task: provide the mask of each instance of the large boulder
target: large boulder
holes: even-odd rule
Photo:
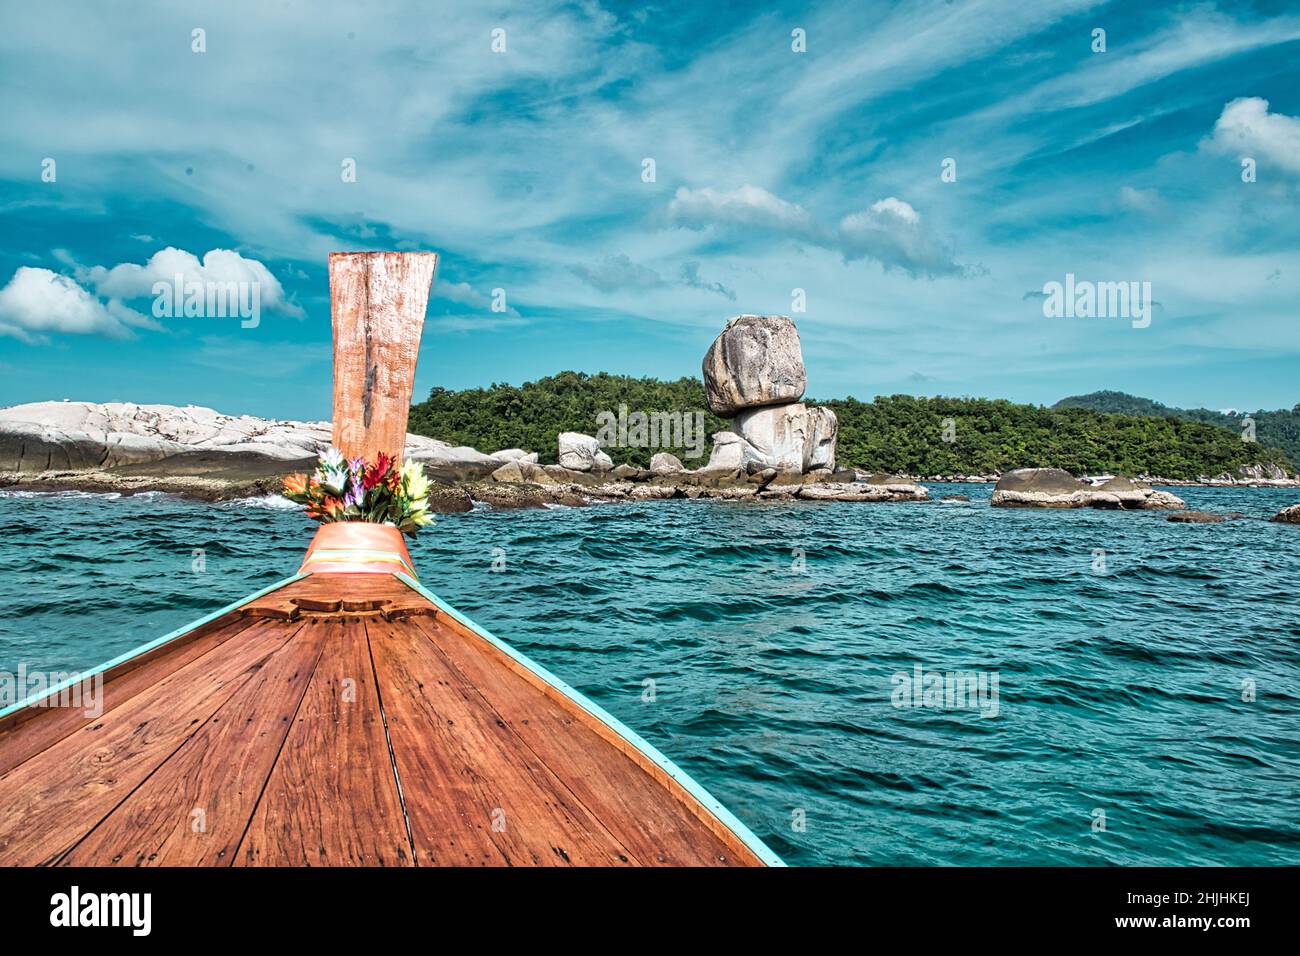
[[[825,468],[835,472],[836,460],[836,446],[838,430],[838,422],[836,414],[832,409],[818,406],[809,409],[809,428],[807,462],[807,469]]]
[[[775,468],[779,471],[804,472],[807,468],[811,424],[807,407],[802,402],[748,409],[737,414],[734,423],[735,430],[757,454],[756,460],[746,457],[743,464],[755,460],[763,466]]]
[[[1061,469],[1045,468],[1016,469],[1003,475],[998,481],[991,498],[991,505],[996,507],[1093,508],[1125,510],[1152,509],[1181,509],[1185,507],[1183,500],[1167,492],[1152,489],[1149,485],[1122,477],[1112,478],[1095,487]]]
[[[806,387],[806,376],[797,329],[787,316],[742,315],[732,318],[710,347],[703,361],[703,374],[708,405],[715,414],[728,419],[744,409],[799,401]]]
[[[650,471],[654,474],[658,475],[679,473],[685,470],[683,463],[674,455],[664,452],[659,452],[652,456],[650,462]]]
[[[588,472],[592,470],[596,462],[597,455],[601,453],[600,444],[596,438],[581,433],[565,432],[558,435],[558,463],[565,468],[574,471]]]
[[[742,438],[742,466],[751,471],[770,467],[780,471],[807,472],[817,469],[834,471],[837,419],[832,409],[816,407],[809,408],[801,402],[746,410],[737,415],[734,422],[735,431]]]
[[[407,447],[406,458],[423,464],[426,472],[431,478],[451,482],[474,480],[487,477],[501,466],[501,462],[468,446],[450,446],[440,443],[435,446]]]
[[[758,459],[759,453],[743,438],[734,432],[723,431],[712,434],[714,444],[709,462],[699,471],[705,473],[722,473],[733,472],[744,468],[747,461]]]

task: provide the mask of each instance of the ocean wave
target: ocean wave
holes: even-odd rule
[[[306,511],[305,505],[294,502],[278,494],[270,494],[263,496],[255,496],[219,502],[217,506],[225,509],[257,508],[281,511]]]

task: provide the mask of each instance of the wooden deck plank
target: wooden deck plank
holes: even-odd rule
[[[615,729],[585,711],[562,690],[554,686],[521,662],[504,653],[475,631],[452,615],[439,615],[438,623],[465,640],[494,654],[501,665],[548,697],[564,710],[578,719],[609,745],[622,753],[669,792],[699,812],[699,817],[715,835],[732,849],[732,861],[749,866],[763,866],[763,862],[729,827],[705,808],[660,765]]]
[[[475,689],[413,622],[369,622],[367,628],[418,863],[422,865],[625,865],[639,862],[576,798],[482,699]]]
[[[7,773],[32,756],[45,750],[69,734],[88,724],[102,721],[103,717],[143,690],[237,635],[252,623],[235,615],[230,615],[111,668],[103,674],[101,713],[88,717],[83,708],[26,708],[11,715],[0,725],[0,775]]]
[[[256,624],[240,631],[239,640],[223,644],[224,654],[204,654],[115,708],[106,718],[77,730],[0,778],[0,865],[36,865],[57,860],[152,773],[254,674],[261,664],[285,642],[284,628]]]
[[[751,851],[719,837],[677,793],[632,761],[627,755],[599,736],[573,711],[533,687],[501,662],[499,653],[484,642],[469,640],[443,623],[425,619],[418,622],[419,628],[433,641],[469,685],[477,690],[488,707],[561,779],[586,809],[600,820],[640,860],[651,865],[730,865],[755,862]]]
[[[230,865],[297,712],[322,650],[326,629],[293,623],[278,624],[289,636],[282,647],[230,699],[152,775],[59,862],[63,865],[169,865],[173,866]]]
[[[324,646],[298,712],[235,857],[235,865],[411,865],[411,851],[386,738],[363,624],[357,620],[323,621],[308,625],[322,631]]]

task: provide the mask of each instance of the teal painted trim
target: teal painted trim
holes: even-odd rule
[[[498,649],[545,681],[630,743],[683,787],[717,818],[768,866],[784,867],[786,863],[703,787],[656,748],[600,706],[547,670],[451,606],[407,575],[396,573],[395,577],[435,604],[438,608],[478,634]]]
[[[56,686],[38,694],[31,695],[23,700],[0,710],[0,719],[55,694],[71,686],[82,682],[189,633],[233,611],[247,603],[303,578],[309,574],[299,573],[260,590],[163,636],[122,654],[98,666],[66,680]]]

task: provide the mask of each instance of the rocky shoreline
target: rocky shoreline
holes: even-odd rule
[[[803,403],[806,378],[797,328],[787,316],[740,315],[731,319],[709,348],[702,365],[707,404],[717,416],[731,420],[731,429],[715,432],[708,464],[692,471],[666,451],[654,454],[649,469],[614,463],[600,438],[567,431],[556,436],[555,464],[540,463],[538,452],[513,447],[490,453],[408,434],[403,457],[421,464],[432,483],[431,511],[442,513],[467,512],[479,505],[507,509],[669,499],[808,502],[926,502],[930,492],[918,477],[865,472],[837,464],[838,423],[833,409]],[[67,402],[39,402],[0,410],[0,492],[168,493],[211,502],[278,494],[284,475],[310,471],[331,440],[331,424],[224,415],[208,407]],[[926,481],[996,482],[990,504],[994,507],[1183,511],[1185,504],[1177,495],[1152,485],[1297,487],[1300,483],[1275,467],[1255,466],[1236,475],[1201,476],[1195,481],[1105,475],[1085,480],[1055,468],[1024,468],[1001,475],[931,476]],[[1213,520],[1188,513],[1185,523]]]

